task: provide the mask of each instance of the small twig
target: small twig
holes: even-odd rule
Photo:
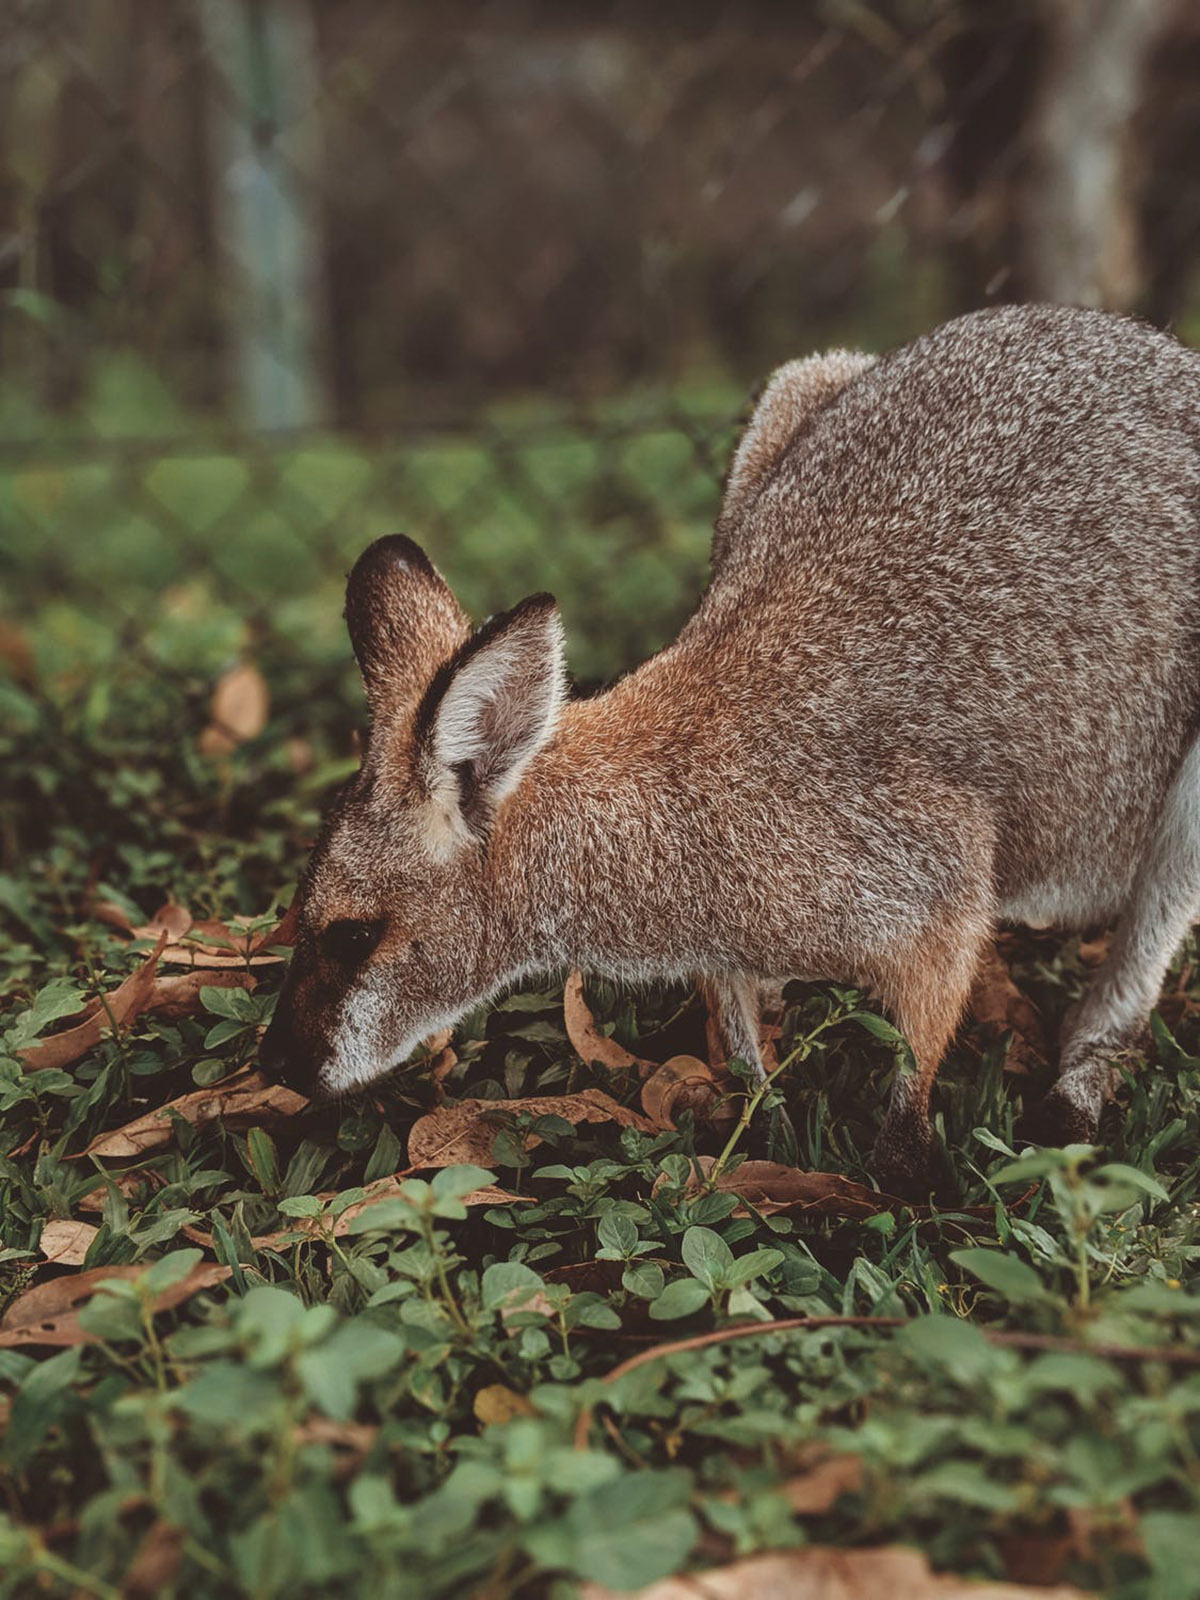
[[[614,1368],[600,1380],[605,1384],[611,1384],[627,1373],[654,1360],[715,1344],[766,1333],[835,1326],[858,1326],[892,1328],[912,1320],[907,1318],[833,1315],[825,1317],[798,1317],[764,1322],[742,1323],[654,1346],[631,1357]],[[577,1450],[586,1448],[594,1409],[588,1406],[580,1415],[575,1428],[574,1443]]]
[[[742,1323],[654,1346],[641,1351],[613,1368],[600,1381],[607,1385],[649,1362],[692,1350],[744,1338],[793,1331],[834,1327],[859,1327],[892,1330],[910,1325],[915,1318],[832,1315],[781,1319],[765,1322]],[[1114,1361],[1158,1360],[1177,1365],[1200,1367],[1200,1349],[1183,1347],[1163,1348],[1106,1343],[1092,1344],[1058,1336],[984,1329],[985,1338],[997,1345],[1030,1350],[1091,1354]],[[574,1433],[575,1449],[587,1449],[594,1408],[589,1406],[580,1413]]]

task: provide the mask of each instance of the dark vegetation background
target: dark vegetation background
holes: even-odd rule
[[[340,617],[344,572],[372,536],[403,529],[427,546],[478,618],[547,587],[560,596],[579,682],[601,683],[668,639],[701,590],[724,464],[750,393],[781,360],[838,343],[884,349],[964,309],[1032,296],[1136,310],[1200,343],[1200,11],[1191,0],[655,0],[655,5],[392,0],[0,0],[0,1597],[566,1597],[590,1577],[615,1589],[772,1550],[799,1564],[810,1546],[916,1545],[934,1565],[1012,1581],[1076,1581],[1123,1600],[1198,1600],[1200,1531],[1200,1001],[1194,937],[1169,980],[1148,1063],[1132,1061],[1104,1158],[1082,1150],[1013,1161],[1023,1094],[1050,1081],[1047,1039],[1101,946],[1029,934],[1005,945],[1026,1002],[993,973],[990,1019],[966,1027],[936,1092],[940,1209],[913,1211],[841,1182],[860,1178],[902,1042],[858,995],[794,985],[780,1026],[781,1088],[822,1205],[779,1178],[765,1205],[740,1206],[733,1101],[679,1113],[564,1029],[561,991],[522,994],[465,1020],[448,1052],[363,1101],[307,1112],[259,1098],[204,1121],[193,1098],[252,1064],[281,966],[244,964],[221,926],[241,913],[267,938],[333,787],[354,768],[362,703]],[[702,1002],[688,993],[626,995],[588,986],[597,1028],[649,1060],[704,1053]],[[122,1021],[112,1009],[154,942],[130,936],[166,901],[196,984]],[[634,1351],[758,1318],[850,1319],[662,1354],[603,1391],[598,1381]],[[889,1553],[845,1593],[945,1593]],[[342,1226],[365,1187],[412,1166],[442,1174]],[[576,1123],[545,1097],[609,1092],[625,1118]],[[465,1108],[473,1144],[423,1144],[412,1123]],[[723,1154],[725,1190],[693,1163]]]

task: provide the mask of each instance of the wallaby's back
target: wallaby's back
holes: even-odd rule
[[[1138,843],[1197,724],[1200,710],[1200,356],[1143,324],[1095,312],[1018,306],[964,317],[879,360],[813,415],[783,451],[725,547],[709,593],[676,647],[755,710],[757,730],[774,729],[765,765],[777,780],[801,782],[816,753],[832,749],[879,772],[902,762],[986,798],[997,827],[997,890],[1012,914],[1097,915],[1114,906],[1134,869]]]

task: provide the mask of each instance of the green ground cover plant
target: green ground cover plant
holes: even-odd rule
[[[617,1591],[764,1553],[913,1546],[937,1569],[997,1580],[1073,1584],[1123,1600],[1200,1597],[1200,989],[1194,936],[1163,996],[1150,1060],[1132,1060],[1104,1150],[1030,1148],[1021,1137],[1022,1109],[1050,1080],[1036,1044],[997,1024],[967,1023],[937,1089],[939,1182],[928,1206],[877,1197],[863,1168],[902,1044],[862,995],[827,985],[792,985],[775,1047],[783,1067],[746,1128],[747,1085],[706,1076],[703,997],[683,990],[629,994],[591,983],[568,1018],[560,976],[466,1018],[452,1040],[369,1096],[309,1107],[247,1079],[288,955],[279,927],[321,808],[355,762],[350,732],[363,715],[346,648],[328,629],[290,644],[256,634],[231,602],[214,608],[184,596],[145,613],[132,650],[128,623],[87,625],[81,600],[4,634],[0,918],[0,1596],[363,1597],[569,1597],[587,1582]],[[1048,1032],[1079,989],[1090,950],[1077,941],[1022,934],[1004,952]],[[271,700],[213,742],[214,681],[251,648]],[[816,1177],[807,1187],[749,1160],[753,1133],[778,1110],[774,1150]],[[686,1057],[678,1096],[640,1067]],[[37,1053],[88,1018],[95,1036],[84,1048]],[[136,935],[166,902],[189,909],[158,932]]]

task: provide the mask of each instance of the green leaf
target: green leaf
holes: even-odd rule
[[[1139,1191],[1162,1201],[1170,1200],[1168,1192],[1158,1179],[1136,1168],[1123,1163],[1108,1162],[1088,1174],[1090,1181]],[[1123,1210],[1128,1203],[1119,1197],[1118,1202]]]
[[[525,1536],[526,1548],[549,1565],[565,1568],[580,1578],[619,1590],[635,1590],[676,1573],[685,1563],[698,1538],[698,1525],[687,1504],[691,1489],[690,1475],[678,1468],[660,1472],[634,1472],[609,1481],[575,1499],[560,1524],[529,1529]]]
[[[257,1003],[254,995],[244,988],[205,986],[200,989],[200,1000],[205,1010],[215,1016],[236,1021],[241,1025],[257,1020]]]
[[[22,1472],[70,1403],[82,1361],[82,1349],[69,1348],[41,1361],[22,1379],[15,1393],[5,1429],[0,1441],[0,1459],[15,1475]]]
[[[189,1247],[165,1255],[151,1265],[139,1280],[139,1286],[144,1293],[152,1297],[160,1295],[182,1281],[203,1260],[203,1253],[199,1248]]]
[[[1200,1600],[1200,1512],[1149,1511],[1142,1514],[1138,1523],[1138,1531],[1154,1575],[1153,1600]]]
[[[735,1259],[726,1274],[726,1284],[732,1286],[742,1286],[755,1278],[771,1273],[784,1259],[783,1252],[772,1248],[762,1248]]]
[[[1003,1353],[990,1343],[982,1329],[956,1317],[934,1314],[915,1319],[896,1334],[896,1347],[907,1352],[923,1366],[944,1371],[955,1382],[968,1387],[978,1384],[989,1374],[997,1372],[1005,1363]]]
[[[695,1278],[672,1280],[650,1305],[649,1314],[652,1319],[662,1321],[678,1319],[692,1314],[709,1303],[710,1293],[707,1287]]]
[[[845,1020],[853,1021],[877,1039],[899,1046],[906,1045],[906,1040],[904,1034],[885,1018],[874,1012],[862,1010],[857,1010],[848,1014]]]
[[[599,1220],[598,1235],[602,1249],[598,1254],[598,1259],[624,1259],[632,1253],[638,1242],[637,1228],[629,1218],[618,1213],[608,1212]]]
[[[544,1280],[534,1271],[522,1262],[493,1263],[483,1274],[481,1285],[483,1308],[489,1312],[505,1307],[512,1309],[527,1302],[536,1294],[545,1290]]]
[[[20,1014],[4,1034],[6,1050],[14,1052],[32,1042],[50,1023],[78,1013],[86,1002],[86,994],[73,979],[61,977],[53,979],[39,991],[30,1007]]]
[[[691,1226],[684,1233],[681,1252],[684,1263],[693,1276],[710,1290],[728,1286],[734,1259],[730,1248],[719,1235],[707,1227]]]
[[[950,1259],[989,1287],[1017,1304],[1050,1301],[1053,1297],[1045,1287],[1032,1267],[1016,1256],[997,1250],[980,1247],[974,1247],[951,1252]]]
[[[276,1147],[270,1135],[260,1127],[252,1127],[247,1134],[247,1146],[250,1165],[264,1192],[273,1197],[280,1193],[282,1182]]]
[[[655,1263],[639,1262],[627,1267],[622,1275],[622,1284],[626,1291],[642,1299],[653,1300],[662,1294],[665,1280],[662,1267]]]
[[[358,1384],[385,1375],[398,1365],[406,1352],[406,1342],[400,1335],[374,1323],[358,1318],[339,1327],[324,1343],[303,1352],[296,1358],[296,1371],[310,1399],[330,1417],[346,1421],[353,1415]]]

